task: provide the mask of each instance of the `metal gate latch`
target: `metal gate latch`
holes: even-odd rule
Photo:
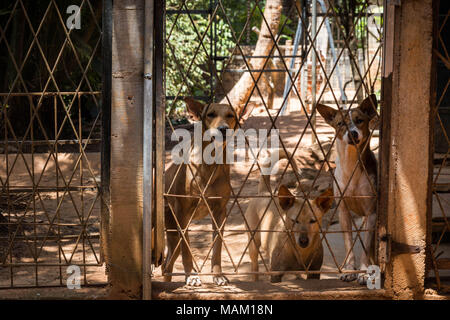
[[[390,250],[392,254],[415,254],[420,253],[422,249],[421,246],[411,245],[394,241],[393,239],[392,241],[392,236],[389,234],[385,234],[387,235],[382,236],[380,240],[382,241],[386,241],[387,243],[387,247],[391,249]]]

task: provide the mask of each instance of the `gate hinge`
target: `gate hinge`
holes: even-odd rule
[[[421,246],[411,245],[403,243],[402,243],[392,240],[392,236],[389,234],[385,234],[379,239],[382,241],[386,241],[387,243],[387,251],[391,253],[391,255],[408,254],[416,254],[421,252],[423,248]]]
[[[387,0],[387,3],[388,5],[401,6],[401,0]]]

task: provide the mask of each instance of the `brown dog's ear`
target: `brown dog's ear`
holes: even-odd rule
[[[320,104],[317,104],[316,107],[318,111],[327,123],[331,125],[338,111],[338,110],[332,108],[328,106]]]
[[[184,101],[186,102],[187,110],[189,114],[195,122],[201,120],[201,116],[205,105],[189,97],[185,97]]]
[[[241,125],[248,119],[252,112],[256,104],[253,102],[249,102],[245,108],[245,110],[240,109],[240,112],[243,112],[241,116],[239,121]],[[239,113],[237,115],[239,118]]]
[[[376,112],[377,106],[377,101],[376,96],[375,94],[371,94],[365,99],[363,101],[359,107],[359,109],[369,117],[369,119],[371,119],[378,113]]]
[[[287,210],[291,207],[292,207],[295,201],[295,198],[286,186],[282,185],[281,185],[278,191],[279,202],[281,207],[283,210]]]
[[[314,200],[316,204],[323,212],[324,213],[328,211],[331,207],[334,199],[332,188],[328,189],[324,192],[317,198]]]

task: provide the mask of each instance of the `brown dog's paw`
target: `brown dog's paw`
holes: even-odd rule
[[[213,280],[214,284],[218,285],[219,286],[224,286],[229,284],[229,280],[224,276],[223,275],[219,276],[213,276]]]
[[[186,286],[190,286],[199,287],[203,284],[202,283],[199,277],[194,275],[193,275],[186,277]]]
[[[355,280],[358,278],[358,274],[354,273],[345,273],[340,276],[340,280],[347,282],[350,282]],[[354,266],[349,264],[344,267],[344,270],[356,270]]]
[[[367,285],[367,283],[369,276],[367,273],[360,273],[357,280],[358,284],[363,285]]]

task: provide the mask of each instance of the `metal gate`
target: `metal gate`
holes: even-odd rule
[[[102,194],[102,188],[107,189],[109,164],[108,139],[107,127],[102,126],[102,113],[109,108],[108,94],[102,96],[102,68],[109,69],[102,62],[102,21],[103,1],[77,0],[64,1],[46,0],[39,1],[17,0],[4,2],[0,7],[0,72],[3,76],[0,85],[1,128],[0,201],[0,288],[59,286],[75,285],[79,282],[82,286],[104,284],[106,279],[101,248],[102,215],[107,216],[107,200]]]
[[[448,88],[450,83],[449,69],[448,38],[444,36],[448,34],[450,23],[450,9],[449,4],[443,1],[436,5],[435,30],[435,46],[434,50],[435,58],[435,75],[434,97],[435,101],[433,101],[431,118],[434,125],[433,140],[434,147],[433,168],[433,173],[430,188],[432,202],[430,213],[430,226],[428,242],[430,251],[428,258],[432,261],[429,265],[430,275],[432,277],[431,286],[436,288],[442,292],[450,292],[449,278],[450,260],[450,249],[449,242],[450,220],[449,216],[450,208],[450,191],[449,166],[450,142],[449,138],[450,108],[449,92]]]
[[[326,191],[340,179],[335,176],[336,134],[318,113],[317,103],[329,105],[343,118],[358,107],[370,94],[375,94],[378,105],[372,100],[368,108],[374,115],[368,126],[369,137],[362,152],[369,148],[377,154],[381,140],[377,120],[382,109],[381,80],[383,37],[383,1],[341,1],[337,0],[311,1],[240,1],[236,0],[166,1],[156,12],[156,17],[163,17],[159,24],[156,18],[155,33],[165,35],[154,48],[164,50],[164,56],[156,54],[156,80],[165,90],[156,90],[155,196],[154,235],[154,252],[160,253],[169,246],[161,271],[155,271],[154,280],[164,281],[171,278],[185,282],[185,276],[213,276],[216,284],[224,284],[222,276],[230,277],[231,284],[236,281],[250,281],[257,275],[277,281],[281,275],[327,279],[366,273],[355,264],[355,271],[347,266],[352,253],[344,249],[343,230],[337,220],[339,210],[349,211],[349,201],[373,200],[380,207],[377,184],[371,184],[369,193],[360,195],[350,194],[349,187],[354,175],[369,177],[360,151],[355,152],[356,164],[350,168],[348,181],[335,189],[334,205],[320,217],[314,211],[321,199],[328,199]],[[221,195],[213,181],[217,170],[212,168],[206,178],[197,176],[198,166],[191,163],[175,165],[175,170],[170,169],[171,151],[180,140],[178,128],[193,133],[193,122],[187,121],[187,106],[214,110],[214,103],[230,106],[237,129],[279,129],[278,148],[288,155],[272,178],[262,182],[269,192],[259,193],[257,185],[264,167],[261,148],[252,149],[250,140],[246,138],[244,154],[254,159],[230,165],[230,179],[224,179],[221,186],[229,195]],[[303,217],[305,209],[314,212],[308,223],[316,225],[308,234],[318,234],[323,248],[323,264],[319,267],[304,262],[297,241],[295,222],[289,223],[280,200],[291,197],[301,204],[296,218]],[[378,209],[381,223],[367,229],[367,216],[359,217],[350,214],[352,233],[350,248],[356,252],[357,260],[364,251],[368,256],[370,249],[365,247],[363,237],[368,232],[374,232],[376,241],[375,256],[369,264],[382,267],[386,258],[384,213]],[[277,259],[276,254],[257,248],[256,253],[260,272],[251,268],[249,253],[258,233],[273,234],[273,238],[285,237],[281,252],[287,248],[294,251],[299,267],[274,270],[269,262]],[[267,202],[264,214],[275,204],[274,219],[279,219],[281,228],[261,229],[261,220],[253,228],[246,213],[249,203]],[[205,117],[218,117],[217,112],[203,111],[195,120],[205,123]],[[262,32],[266,37],[266,54],[257,54]],[[221,258],[221,271],[209,260],[218,253]],[[196,192],[181,190],[176,185],[195,184]],[[239,95],[237,86],[250,86],[244,98]],[[242,125],[239,121],[254,106],[251,116]],[[344,120],[335,125],[348,129],[351,122]],[[196,212],[202,210],[206,213],[204,219],[196,220]],[[218,218],[215,210],[224,210],[224,216]],[[182,213],[189,215],[187,219],[179,219]],[[193,204],[187,211],[183,203]],[[177,241],[168,240],[172,233]],[[267,132],[263,137],[267,141],[270,136]],[[383,164],[378,161],[378,173]],[[241,81],[245,76],[250,84]],[[183,259],[177,259],[180,250]],[[161,232],[165,220],[165,233]],[[215,204],[222,199],[221,207]]]

